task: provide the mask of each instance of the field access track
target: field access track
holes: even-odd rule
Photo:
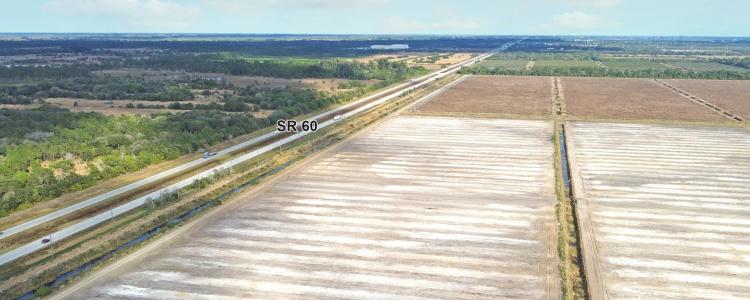
[[[550,122],[399,116],[379,125],[285,175],[265,189],[235,203],[152,251],[136,252],[133,260],[72,291],[72,298],[137,298],[141,297],[235,299],[243,298],[326,299],[336,298],[399,299],[497,299],[502,297],[560,299],[560,289],[556,248],[557,238],[554,211],[555,204],[553,162],[552,127]]]
[[[614,124],[578,122],[569,124],[566,131],[587,279],[592,299],[750,299],[750,187],[750,132],[743,129],[652,125]]]

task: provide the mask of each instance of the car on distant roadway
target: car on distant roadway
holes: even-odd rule
[[[51,238],[45,238],[40,241],[44,244],[45,244],[51,241]]]
[[[335,122],[341,119],[342,117],[342,115],[336,115],[335,117],[334,115],[333,121]]]
[[[211,156],[213,156],[217,154],[217,152],[204,152],[203,154],[203,158],[207,158]]]

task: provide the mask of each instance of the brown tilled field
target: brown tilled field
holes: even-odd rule
[[[524,115],[549,115],[551,111],[551,79],[547,77],[492,76],[469,76],[431,99],[419,107],[417,111],[429,113],[458,113],[481,114]]]
[[[597,118],[675,120],[690,121],[721,121],[726,119],[720,115],[701,105],[691,101],[649,79],[594,78],[567,78],[562,78],[562,85],[568,115],[576,117]]]
[[[664,81],[675,87],[707,101],[746,119],[750,119],[750,89],[750,81],[744,80],[678,80],[666,80]]]

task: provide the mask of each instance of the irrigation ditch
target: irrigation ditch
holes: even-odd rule
[[[589,299],[582,254],[579,241],[580,235],[574,194],[572,192],[572,178],[570,173],[569,156],[565,131],[565,125],[555,121],[555,152],[556,182],[558,203],[556,211],[559,224],[558,232],[559,236],[558,243],[560,248],[558,250],[561,262],[560,271],[563,281],[563,298],[568,299]]]
[[[556,187],[556,191],[558,202],[556,206],[556,215],[558,222],[558,254],[560,261],[560,273],[562,278],[563,296],[565,300],[580,299],[589,299],[580,242],[580,235],[579,231],[575,197],[573,193],[572,178],[570,171],[568,146],[565,131],[565,123],[568,119],[562,82],[560,77],[551,77],[552,90],[552,113],[553,127],[554,159]]]

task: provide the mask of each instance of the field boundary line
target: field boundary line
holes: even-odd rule
[[[744,121],[743,118],[702,98],[698,97],[658,79],[653,79],[658,83],[663,86],[672,90],[677,93],[681,96],[693,102],[700,104],[709,108],[713,111],[729,119],[737,121]]]
[[[576,154],[575,146],[573,142],[573,133],[569,130],[564,131],[566,143],[568,163],[570,175],[570,180],[572,188],[570,194],[575,206],[574,212],[575,218],[578,222],[579,242],[583,259],[582,265],[585,276],[585,285],[589,299],[610,299],[605,285],[601,263],[599,259],[598,248],[595,236],[591,222],[591,217],[588,207],[588,200],[585,195],[585,188],[583,185],[583,177],[576,161]],[[571,128],[571,122],[565,122],[564,128]]]

